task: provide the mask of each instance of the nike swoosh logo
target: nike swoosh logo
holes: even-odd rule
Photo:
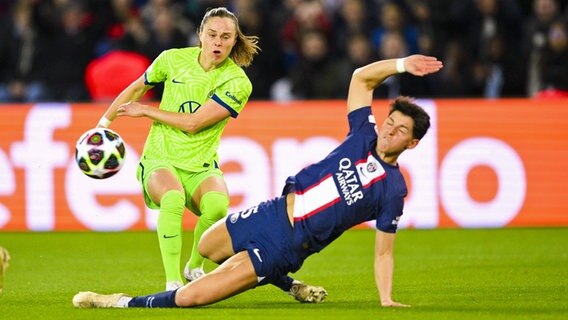
[[[163,237],[164,238],[166,239],[173,238],[177,237],[179,234],[174,235],[170,236],[164,234]]]
[[[257,257],[260,261],[260,262],[264,262],[263,261],[260,255],[260,250],[258,248],[254,248],[253,251],[253,252]]]
[[[367,176],[364,172],[363,168],[359,167],[359,171],[360,173],[363,177],[367,177]]]
[[[172,78],[172,82],[178,84],[182,84],[185,82],[179,81],[174,78],[173,80]]]

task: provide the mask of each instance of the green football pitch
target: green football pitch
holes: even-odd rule
[[[86,290],[104,293],[123,292],[136,295],[148,294],[163,290],[164,280],[155,234],[151,232],[101,233],[20,233],[0,232],[0,244],[10,250],[12,261],[6,273],[4,293],[0,296],[0,319],[272,319],[358,319],[568,319],[568,228],[546,228],[542,229],[494,229],[400,230],[397,237],[393,297],[399,302],[411,304],[411,308],[379,308],[373,273],[374,231],[355,229],[347,232],[324,251],[309,258],[295,277],[306,282],[324,286],[330,295],[323,304],[314,305],[298,303],[275,287],[263,286],[216,304],[194,309],[75,309],[70,302],[74,294]],[[185,248],[190,248],[191,235],[188,231]]]

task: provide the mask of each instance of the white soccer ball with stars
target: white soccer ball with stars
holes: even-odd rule
[[[114,131],[107,128],[95,128],[87,131],[77,140],[75,151],[75,158],[80,170],[86,175],[95,179],[106,179],[116,174],[123,167],[125,156],[125,145],[120,135]]]

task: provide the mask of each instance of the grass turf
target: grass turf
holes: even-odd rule
[[[300,304],[274,287],[263,286],[213,305],[194,309],[111,309],[81,310],[72,307],[71,300],[75,292],[89,290],[105,293],[122,292],[139,295],[162,291],[164,281],[155,233],[149,232],[104,233],[0,233],[0,244],[10,251],[12,260],[6,275],[4,292],[0,297],[0,319],[273,319],[406,319],[564,319],[568,313],[568,229],[548,228],[544,229],[434,230],[400,230],[397,237],[395,262],[394,297],[399,302],[411,304],[411,308],[395,309],[379,308],[373,274],[374,231],[368,230],[353,230],[346,233],[323,252],[309,258],[295,278],[326,287],[329,295],[325,303],[317,305]],[[190,248],[191,233],[186,233],[186,248]]]

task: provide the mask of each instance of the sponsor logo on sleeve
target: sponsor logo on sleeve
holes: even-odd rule
[[[226,90],[225,95],[235,102],[240,105],[242,104],[242,101],[238,99],[232,94],[228,91],[227,92]]]

